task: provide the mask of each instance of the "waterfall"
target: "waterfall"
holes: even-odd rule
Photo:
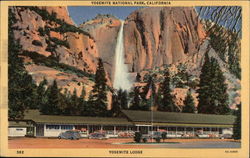
[[[115,68],[114,81],[113,85],[115,89],[130,90],[131,86],[132,88],[132,83],[129,78],[130,78],[128,71],[127,66],[124,62],[124,50],[123,35],[123,31],[124,21],[121,21],[121,26],[118,34],[116,46],[115,53]]]

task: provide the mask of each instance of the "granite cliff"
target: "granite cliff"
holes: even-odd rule
[[[57,80],[59,87],[68,89],[72,92],[76,88],[79,96],[84,85],[88,96],[94,83],[93,78],[97,65],[97,58],[102,57],[109,85],[111,88],[114,74],[114,62],[116,42],[119,29],[121,25],[121,21],[117,18],[111,15],[98,15],[93,19],[85,22],[78,27],[74,23],[70,17],[66,7],[11,7],[12,10],[15,15],[16,19],[14,34],[16,40],[19,40],[23,51],[21,55],[24,59],[26,70],[30,73],[37,84],[45,78],[51,83],[55,79]],[[124,26],[124,44],[125,62],[128,66],[129,71],[134,78],[136,73],[140,73],[143,76],[156,68],[162,69],[166,64],[175,66],[181,63],[187,65],[189,73],[198,78],[203,61],[203,57],[209,44],[202,24],[194,8],[190,7],[157,7],[155,8],[150,7],[137,10],[133,12],[125,19]],[[210,55],[217,58],[226,76],[229,88],[233,92],[236,86],[239,90],[240,81],[234,78],[229,72],[212,48]],[[179,88],[172,90],[176,97],[176,103],[181,106],[187,90]],[[108,95],[109,109],[111,104],[111,92]],[[231,95],[237,96],[239,102],[240,91]],[[146,83],[138,83],[142,85]],[[197,96],[197,94],[192,95]]]
[[[151,69],[157,66],[161,66],[165,64],[170,64],[186,60],[188,56],[190,56],[198,52],[199,46],[205,37],[205,33],[197,15],[194,8],[166,7],[160,8],[144,8],[136,11],[130,14],[127,18],[125,22],[124,30],[126,62],[129,66],[131,72],[136,72],[140,71],[144,69]]]

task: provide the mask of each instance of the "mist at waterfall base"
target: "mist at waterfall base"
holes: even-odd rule
[[[127,66],[124,62],[124,52],[123,35],[123,31],[124,21],[121,21],[121,26],[118,34],[116,47],[115,52],[115,70],[113,86],[116,89],[120,89],[128,91],[131,89],[133,83],[132,82],[129,75]]]

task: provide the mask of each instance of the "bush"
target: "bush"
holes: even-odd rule
[[[46,57],[42,55],[37,53],[37,52],[24,51],[21,55],[28,56],[32,59],[35,64],[44,65],[48,67],[53,68],[62,72],[78,75],[76,76],[81,77],[87,77],[91,80],[94,81],[95,75],[93,74],[88,73],[76,68],[72,66],[61,63],[58,63],[57,58],[55,57],[49,56],[51,57]]]
[[[163,131],[162,136],[163,141],[167,138],[167,134],[168,133],[164,132]]]
[[[155,138],[155,141],[158,143],[160,143],[161,138],[160,137],[156,137],[158,138]]]
[[[142,142],[141,141],[142,134],[140,132],[136,132],[134,137],[134,141],[138,143]]]
[[[65,40],[65,41],[57,39],[58,38],[52,37],[51,36],[50,41],[54,42],[56,45],[66,46],[64,47],[69,48],[70,47],[68,42]]]
[[[45,36],[46,33],[45,32],[43,28],[41,27],[38,28],[39,35],[44,36]]]
[[[40,46],[41,48],[42,44],[41,42],[37,40],[33,40],[32,43],[33,45]]]

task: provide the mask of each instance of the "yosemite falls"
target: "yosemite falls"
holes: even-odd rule
[[[121,26],[118,34],[116,46],[115,53],[115,69],[114,80],[113,85],[115,89],[130,90],[131,86],[132,88],[132,83],[129,78],[130,78],[128,71],[127,66],[124,62],[124,50],[123,35],[123,31],[124,21],[121,21]]]

